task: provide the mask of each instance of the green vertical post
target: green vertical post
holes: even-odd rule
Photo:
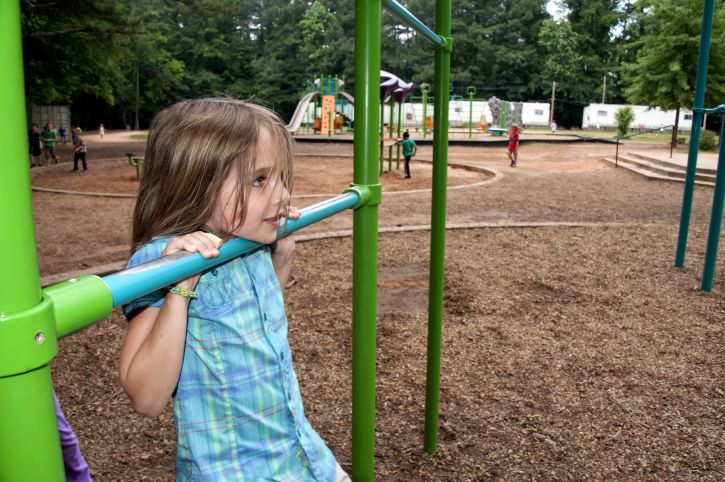
[[[675,267],[683,267],[685,258],[695,180],[698,153],[703,113],[697,110],[703,108],[705,95],[711,36],[712,31],[714,8],[714,0],[705,0],[704,5],[697,67],[693,108],[693,115],[689,147],[687,168],[684,188],[677,248],[675,263]]]
[[[404,107],[404,99],[402,99],[398,106],[397,132],[397,138],[400,139],[401,135],[402,112]],[[400,170],[400,159],[401,147],[398,143],[397,147],[396,164],[396,170]]]
[[[506,121],[507,105],[507,101],[502,101],[501,117],[500,126],[502,128],[506,128]]]
[[[434,106],[433,174],[432,187],[431,242],[429,285],[429,305],[426,389],[424,447],[427,453],[433,454],[437,447],[438,422],[440,399],[440,378],[445,258],[446,200],[448,137],[448,113],[449,105],[447,89],[450,81],[450,69],[452,42],[451,35],[451,0],[436,0],[435,30],[445,41],[444,45],[436,48],[435,55]]]
[[[725,200],[725,106],[722,113],[721,130],[717,172],[713,197],[713,201],[707,245],[705,262],[701,284],[701,288],[705,291],[712,291],[718,247],[721,229],[721,224],[723,216],[723,204]]]
[[[473,125],[472,116],[473,109],[472,105],[473,101],[474,94],[475,96],[476,91],[475,87],[471,86],[469,86],[467,90],[467,92],[469,96],[469,127],[468,138],[471,139],[472,137],[472,127]]]
[[[389,121],[389,139],[394,139],[394,120],[395,102],[394,95],[392,92],[390,98]],[[392,144],[388,148],[388,171],[392,173]]]
[[[423,138],[425,139],[427,136],[427,101],[428,103],[427,95],[429,91],[429,87],[426,83],[421,84],[422,98],[423,125]]]
[[[52,395],[52,385],[48,364],[56,354],[57,346],[51,303],[42,301],[34,236],[28,158],[19,1],[0,1],[0,68],[3,72],[0,78],[0,123],[3,127],[6,141],[0,155],[4,173],[0,177],[0,223],[4,228],[0,241],[0,367],[0,480],[9,482],[32,481],[64,481],[65,477]]]
[[[384,136],[385,138],[384,129],[384,99],[379,99],[380,111],[380,115],[379,138],[379,176],[383,176],[384,172]]]
[[[372,482],[374,478],[376,371],[377,264],[377,239],[379,188],[376,161],[378,135],[376,131],[381,122],[378,115],[381,57],[381,2],[374,0],[356,0],[355,7],[356,28],[355,33],[355,92],[354,183],[376,187],[377,200],[355,210],[353,217],[353,324],[352,479],[356,482]]]

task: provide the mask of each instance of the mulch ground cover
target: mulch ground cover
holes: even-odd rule
[[[725,272],[721,258],[712,294],[698,290],[713,190],[696,187],[686,268],[673,268],[683,185],[650,181],[599,161],[614,149],[601,144],[524,144],[517,169],[509,168],[503,147],[451,147],[450,161],[491,169],[503,175],[497,182],[448,190],[448,222],[452,225],[487,226],[448,230],[439,447],[433,456],[423,452],[429,231],[389,232],[379,235],[376,481],[586,480],[723,480],[725,469]],[[175,441],[170,409],[154,420],[134,413],[115,375],[126,322],[117,311],[109,318],[60,341],[59,354],[52,366],[59,399],[78,436],[97,481],[173,480]],[[351,460],[351,239],[343,237],[298,242],[292,284],[286,293],[292,348],[309,418],[348,471]],[[33,192],[40,271],[43,277],[123,260],[128,255],[129,221],[134,200]],[[125,151],[143,152],[143,142],[108,135],[101,142],[89,136],[89,173],[70,173],[65,166],[32,171],[32,183],[53,188],[110,192],[119,181],[131,187],[135,171],[123,163]],[[295,194],[337,193],[350,181],[352,146],[335,144],[299,144],[303,179],[296,179]],[[390,229],[430,223],[430,191],[392,189],[392,171],[380,210],[380,227]],[[305,234],[350,229],[349,212],[306,229]],[[452,168],[460,186],[480,181],[482,174]],[[424,183],[427,163],[413,163],[413,177]],[[431,159],[430,147],[419,150],[419,160]],[[299,198],[300,207],[318,199]]]

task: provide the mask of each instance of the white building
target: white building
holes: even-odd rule
[[[629,125],[630,129],[636,129],[640,127],[647,129],[656,129],[661,127],[674,125],[676,110],[664,111],[658,108],[651,108],[647,106],[637,105],[631,105],[635,115],[633,122]],[[612,128],[616,128],[615,112],[626,105],[614,104],[591,104],[583,109],[582,129]],[[680,108],[678,129],[687,131],[691,129],[692,123],[692,111]]]
[[[467,127],[470,119],[475,125],[486,124],[491,124],[492,120],[491,112],[487,101],[477,100],[471,102],[466,99],[449,100],[449,127]],[[546,103],[523,102],[522,107],[522,121],[525,126],[548,126],[550,104]],[[407,127],[418,127],[423,125],[423,105],[420,101],[411,103],[405,103],[403,111],[403,124]],[[426,108],[425,116],[433,118],[434,104],[429,103]],[[384,116],[384,122],[389,123],[389,111],[386,104]],[[393,119],[397,119],[397,106]]]

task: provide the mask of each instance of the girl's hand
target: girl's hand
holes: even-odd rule
[[[270,244],[273,265],[281,286],[284,288],[287,284],[291,270],[292,261],[295,248],[295,240],[294,235],[289,235]],[[291,220],[300,218],[300,213],[298,207],[290,206],[289,210],[286,217]]]
[[[187,251],[192,253],[197,252],[201,254],[204,258],[212,258],[219,255],[219,248],[222,244],[222,240],[213,234],[201,231],[197,231],[189,234],[172,239],[161,254],[165,256],[182,251]],[[194,290],[201,274],[197,274],[176,283],[176,286],[189,290]]]
[[[289,206],[288,212],[286,216],[288,220],[289,219],[299,219],[300,215],[301,215],[298,207],[294,206]]]

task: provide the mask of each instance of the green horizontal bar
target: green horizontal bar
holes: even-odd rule
[[[383,0],[383,4],[388,8],[388,10],[425,37],[438,47],[442,46],[446,43],[444,38],[437,34],[407,10],[395,0]]]

